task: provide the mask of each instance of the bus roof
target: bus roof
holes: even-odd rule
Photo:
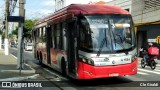
[[[36,25],[46,22],[54,21],[53,20],[53,19],[56,20],[54,19],[60,17],[63,18],[67,18],[65,17],[79,14],[85,14],[83,15],[92,14],[130,14],[129,12],[119,7],[113,5],[99,4],[72,4],[68,6],[61,9],[57,11],[51,15],[37,22]]]

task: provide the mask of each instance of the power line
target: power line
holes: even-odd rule
[[[10,3],[10,12],[9,10],[10,14],[11,16],[12,14],[13,13],[16,6],[17,0],[11,0]]]
[[[37,15],[35,16],[36,18],[38,14],[38,16],[44,17],[47,15],[41,12],[40,14],[39,10],[35,11],[29,9],[25,9],[26,13],[31,13],[31,15]],[[53,13],[54,11],[51,13],[46,14],[49,15]],[[16,6],[16,8],[21,8],[18,6]],[[46,10],[50,10],[52,9],[48,9]]]

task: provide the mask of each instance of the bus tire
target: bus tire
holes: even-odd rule
[[[61,61],[61,65],[62,75],[65,76],[66,76],[66,63],[64,59],[64,57]]]

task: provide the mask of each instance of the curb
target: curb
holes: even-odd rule
[[[40,74],[35,74],[35,75],[23,77],[16,77],[10,78],[0,79],[0,81],[20,81],[28,79],[33,79],[38,77],[39,75]]]

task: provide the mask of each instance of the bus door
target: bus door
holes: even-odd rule
[[[68,66],[69,73],[75,75],[76,73],[76,66],[75,68],[76,64],[75,66],[76,62],[76,57],[77,59],[76,55],[77,45],[76,46],[77,42],[76,38],[74,34],[75,30],[74,32],[76,26],[74,26],[75,24],[74,20],[73,22],[69,22],[68,25],[68,31],[67,29],[68,33],[68,50],[67,54]]]
[[[51,32],[51,26],[48,26],[46,32],[46,44],[47,58],[47,64],[51,64],[50,50],[50,49],[52,45],[52,40],[51,35],[52,37]]]

